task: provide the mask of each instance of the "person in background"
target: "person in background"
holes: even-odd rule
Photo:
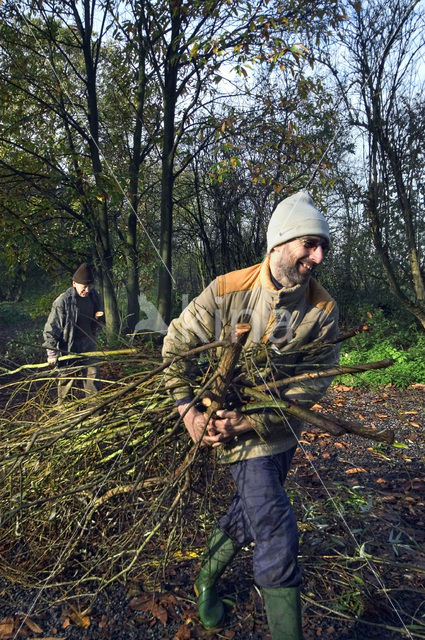
[[[51,366],[55,366],[61,354],[90,352],[97,349],[97,336],[104,323],[104,313],[102,309],[98,293],[94,288],[94,274],[90,265],[83,263],[77,268],[72,278],[72,286],[57,297],[54,301],[43,332],[44,341],[43,345],[47,350],[47,361]],[[100,386],[98,379],[98,367],[88,358],[82,361],[78,359],[78,364],[86,365],[82,372],[82,378],[83,388],[86,394],[92,394],[99,390]],[[58,404],[61,404],[79,378],[75,376],[58,380]]]
[[[224,607],[217,590],[217,581],[240,548],[254,541],[253,568],[254,581],[262,590],[272,640],[302,640],[300,593],[301,572],[297,562],[299,541],[296,519],[283,485],[301,433],[302,423],[276,409],[245,413],[238,410],[220,409],[207,425],[204,414],[194,402],[193,363],[187,358],[177,360],[169,367],[167,381],[192,441],[216,448],[220,462],[227,464],[236,486],[236,492],[229,509],[217,522],[210,537],[194,587],[198,600],[199,617],[205,627],[214,628],[223,624]],[[283,200],[272,213],[267,232],[267,255],[262,263],[219,276],[171,324],[164,340],[163,357],[169,361],[204,342],[229,338],[236,322],[250,322],[251,329],[244,347],[246,357],[267,348],[268,365],[255,371],[257,380],[265,382],[333,366],[339,361],[339,348],[331,342],[338,332],[338,313],[335,301],[312,276],[316,267],[321,264],[330,244],[328,224],[308,193],[301,191]],[[292,384],[281,388],[281,397],[308,408],[321,398],[331,381],[330,377],[310,379],[304,384]],[[317,340],[321,342],[321,347],[309,350],[304,347]]]

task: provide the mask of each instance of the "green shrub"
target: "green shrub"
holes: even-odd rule
[[[42,333],[45,319],[38,317],[35,321],[28,305],[21,302],[0,302],[0,324],[3,330],[0,352],[1,365],[5,368],[13,368],[18,365],[43,361],[45,355],[45,351],[41,346],[43,339]]]
[[[26,305],[32,318],[35,319],[41,317],[43,317],[45,321],[50,312],[54,299],[69,287],[71,283],[64,281],[59,281],[54,283],[46,290],[39,291],[38,294],[33,296],[27,300]]]
[[[30,328],[26,328],[18,331],[13,336],[4,346],[4,352],[1,357],[1,359],[9,369],[22,364],[43,362],[45,359],[45,349],[41,346],[43,342],[42,330],[42,326],[33,326]]]
[[[341,353],[341,364],[347,366],[363,363],[389,359],[394,359],[394,365],[386,369],[372,370],[353,375],[340,376],[338,382],[350,385],[371,385],[380,386],[392,384],[398,387],[404,387],[414,383],[425,383],[425,334],[416,325],[412,325],[408,328],[396,326],[395,322],[383,317],[382,313],[378,311],[371,319],[371,331],[361,334],[342,344]]]
[[[29,315],[20,303],[10,302],[0,302],[0,323],[2,327],[13,326],[20,322],[25,321],[29,319]]]

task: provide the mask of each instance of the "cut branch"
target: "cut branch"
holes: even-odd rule
[[[309,372],[275,381],[252,387],[257,391],[264,391],[277,389],[291,384],[298,383],[308,380],[327,377],[358,373],[364,371],[385,368],[392,366],[395,362],[391,359],[384,360],[350,366],[338,366],[314,372]],[[247,388],[242,391],[248,394],[251,389]]]
[[[206,412],[207,424],[209,419],[216,411],[224,406],[225,398],[228,389],[233,379],[234,373],[236,367],[244,345],[251,329],[251,325],[247,323],[240,323],[235,326],[234,333],[230,346],[223,352],[217,368],[217,377],[209,395],[202,400],[203,404],[208,407]]]
[[[257,391],[250,390],[251,395],[256,399],[256,403],[248,403],[245,407],[245,412],[264,408],[279,409],[299,419],[307,422],[335,436],[339,436],[346,432],[353,433],[362,437],[391,444],[394,442],[394,432],[391,430],[378,430],[361,424],[348,422],[334,416],[326,415],[320,415],[313,411],[302,407],[286,400],[276,399]]]
[[[335,338],[323,340],[321,337],[301,347],[298,351],[308,351],[334,344],[337,344],[357,335],[361,333],[370,331],[370,327],[364,323],[348,331],[343,333],[339,333]]]

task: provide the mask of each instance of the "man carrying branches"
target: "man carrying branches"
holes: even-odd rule
[[[216,589],[217,580],[242,546],[254,541],[253,573],[255,582],[262,589],[269,626],[273,640],[302,640],[300,593],[301,573],[297,563],[298,535],[295,517],[283,486],[301,432],[301,422],[276,408],[243,413],[235,409],[219,409],[208,419],[195,400],[192,362],[182,359],[170,366],[168,382],[187,430],[194,442],[215,447],[222,463],[228,464],[236,485],[236,493],[227,514],[220,518],[210,537],[195,585],[201,622],[208,628],[219,626],[224,618],[224,608]],[[329,247],[329,227],[324,217],[315,207],[309,193],[301,191],[283,200],[272,213],[267,232],[267,255],[262,263],[217,277],[171,324],[164,342],[163,355],[167,360],[180,355],[203,342],[228,338],[237,323],[249,323],[250,327],[244,347],[245,358],[251,360],[256,378],[264,382],[336,365],[339,357],[338,346],[329,343],[338,333],[336,303],[312,277],[313,269],[321,263]],[[306,383],[282,387],[281,397],[308,408],[324,394],[331,378],[313,378]],[[257,365],[253,354],[267,353],[266,367]],[[302,348],[318,339],[322,346],[315,349]]]

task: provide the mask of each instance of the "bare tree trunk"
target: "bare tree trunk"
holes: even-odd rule
[[[168,325],[171,318],[171,311],[172,277],[171,273],[172,265],[173,200],[175,139],[175,113],[177,98],[178,57],[179,36],[181,28],[181,21],[180,10],[177,6],[172,10],[171,21],[171,39],[167,54],[163,94],[164,104],[161,191],[160,257],[162,261],[159,267],[158,294],[158,313]]]
[[[112,248],[110,240],[107,218],[107,205],[105,204],[102,208],[98,221],[98,234],[96,240],[96,248],[100,264],[100,269],[102,272],[102,286],[103,302],[105,314],[106,331],[109,337],[115,336],[119,333],[120,325],[117,300],[112,272],[113,261]]]
[[[76,4],[73,5],[75,19],[81,35],[86,72],[87,101],[89,129],[90,136],[88,141],[89,145],[92,168],[96,184],[98,204],[92,207],[93,220],[95,231],[95,244],[101,273],[103,301],[105,312],[106,331],[110,335],[116,335],[119,330],[119,316],[112,271],[113,261],[113,253],[109,230],[108,209],[108,200],[104,186],[102,162],[100,157],[99,136],[99,117],[96,86],[96,61],[93,57],[91,38],[93,28],[91,8],[89,0],[85,0],[83,5],[84,11],[84,22],[82,22]]]
[[[139,320],[140,315],[139,296],[140,292],[139,283],[139,254],[137,244],[137,212],[139,204],[139,178],[142,161],[142,148],[141,150],[143,113],[145,103],[146,81],[145,67],[146,53],[142,43],[141,24],[139,21],[138,27],[139,49],[138,88],[136,98],[136,118],[133,139],[133,150],[129,168],[129,196],[131,208],[127,220],[127,229],[124,247],[127,266],[127,278],[125,283],[127,294],[127,332],[133,332]]]

